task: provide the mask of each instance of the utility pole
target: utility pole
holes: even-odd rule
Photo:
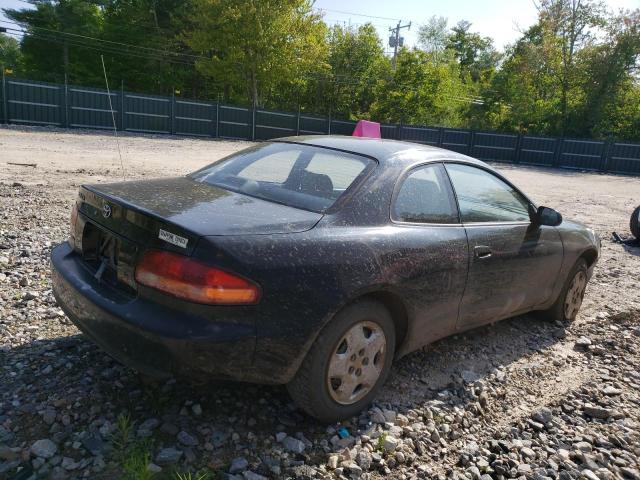
[[[405,28],[410,29],[411,25],[411,22],[405,25],[401,25],[401,21],[399,21],[396,27],[392,28],[390,26],[389,31],[393,33],[389,38],[389,46],[394,48],[393,60],[392,63],[395,71],[396,66],[398,47],[402,47],[404,44],[404,37],[399,36],[401,29]]]

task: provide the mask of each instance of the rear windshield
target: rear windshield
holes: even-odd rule
[[[375,166],[375,162],[365,157],[307,145],[280,143],[266,143],[240,152],[208,166],[190,175],[195,180],[271,201],[311,211],[322,212],[326,210],[359,178]]]

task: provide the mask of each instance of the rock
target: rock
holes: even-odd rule
[[[640,480],[640,472],[639,470],[627,467],[622,467],[620,470],[625,477],[634,480]]]
[[[57,451],[57,447],[55,443],[49,439],[41,439],[33,443],[30,450],[33,455],[39,457],[47,459],[53,457]]]
[[[150,462],[147,466],[147,471],[148,471],[155,474],[158,473],[162,472],[162,467],[154,463]]]
[[[198,417],[202,415],[202,409],[200,404],[194,404],[191,408],[194,415]]]
[[[393,452],[397,448],[400,443],[400,441],[396,438],[392,436],[388,435],[387,435],[384,440],[383,445],[384,450],[387,452]]]
[[[553,412],[548,408],[544,407],[533,413],[532,418],[534,421],[539,422],[546,425],[552,421],[553,417]]]
[[[536,456],[535,451],[530,448],[526,447],[523,447],[520,451],[521,455],[526,459],[534,459]]]
[[[362,449],[355,455],[355,461],[364,471],[368,471],[371,467],[372,457],[368,450]]]
[[[231,465],[229,471],[229,473],[233,474],[238,473],[245,471],[248,467],[248,462],[246,458],[242,457],[237,457],[232,460]]]
[[[608,409],[601,407],[590,405],[585,405],[583,409],[584,413],[589,416],[595,418],[599,419],[603,419],[603,420],[608,418],[612,415],[612,411]]]
[[[405,462],[406,458],[403,452],[402,451],[399,451],[395,452],[395,457],[396,461],[400,464],[402,464]]]
[[[101,453],[103,446],[103,441],[99,436],[95,435],[90,436],[86,437],[82,440],[82,444],[86,450],[90,452],[91,454],[95,456]]]
[[[251,471],[245,471],[243,474],[244,479],[247,480],[268,480],[267,477],[257,474]]]
[[[337,468],[339,461],[339,456],[337,455],[330,455],[328,459],[328,460],[327,464],[330,469],[334,470]]]
[[[300,454],[305,451],[306,446],[304,442],[293,437],[287,436],[282,442],[283,446],[286,450],[295,453]]]
[[[150,418],[141,423],[137,431],[137,436],[141,438],[145,438],[150,437],[152,433],[160,424],[159,420],[154,418]]]
[[[603,391],[604,394],[608,396],[617,396],[622,394],[622,390],[616,388],[612,386],[607,386]]]
[[[592,343],[591,339],[585,336],[581,336],[576,340],[575,345],[576,347],[580,348],[585,349],[592,345]]]
[[[56,410],[52,408],[46,408],[42,415],[43,419],[43,420],[47,425],[51,425],[55,422],[56,416]]]
[[[592,471],[588,469],[585,469],[581,471],[581,474],[585,479],[590,480],[600,480],[598,476]]]
[[[373,423],[379,424],[383,424],[387,421],[381,409],[376,407],[375,407],[371,409],[370,414],[370,418]]]
[[[464,382],[469,384],[473,384],[481,378],[481,376],[475,372],[471,370],[463,370],[461,373],[461,377]]]
[[[573,447],[582,452],[591,452],[592,450],[592,446],[589,442],[581,441],[583,442],[578,442],[573,445]]]
[[[288,435],[284,432],[278,432],[277,434],[276,432],[275,438],[278,443],[281,443],[287,436]]]
[[[169,447],[161,450],[156,457],[155,462],[159,465],[169,465],[177,463],[183,455],[183,452],[173,447]]]
[[[182,444],[186,446],[195,446],[199,443],[197,439],[188,433],[184,431],[180,431],[177,436],[177,440]]]

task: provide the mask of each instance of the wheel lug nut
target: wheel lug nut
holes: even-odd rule
[[[353,374],[355,369],[354,369],[353,365],[352,367],[349,367],[348,372],[349,374]]]
[[[358,368],[355,373],[356,373],[356,376],[360,376],[361,374],[362,373],[360,368]]]
[[[366,356],[362,361],[362,365],[364,366],[368,365],[369,361],[369,360]]]
[[[350,359],[352,362],[356,360],[356,358],[357,358],[355,354],[353,354],[350,358]]]
[[[364,348],[363,350],[362,348],[358,353],[360,357],[364,356],[365,352]]]

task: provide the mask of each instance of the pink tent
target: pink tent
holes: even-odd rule
[[[381,138],[380,123],[363,120],[359,120],[357,124],[352,135],[352,136],[357,137]]]

